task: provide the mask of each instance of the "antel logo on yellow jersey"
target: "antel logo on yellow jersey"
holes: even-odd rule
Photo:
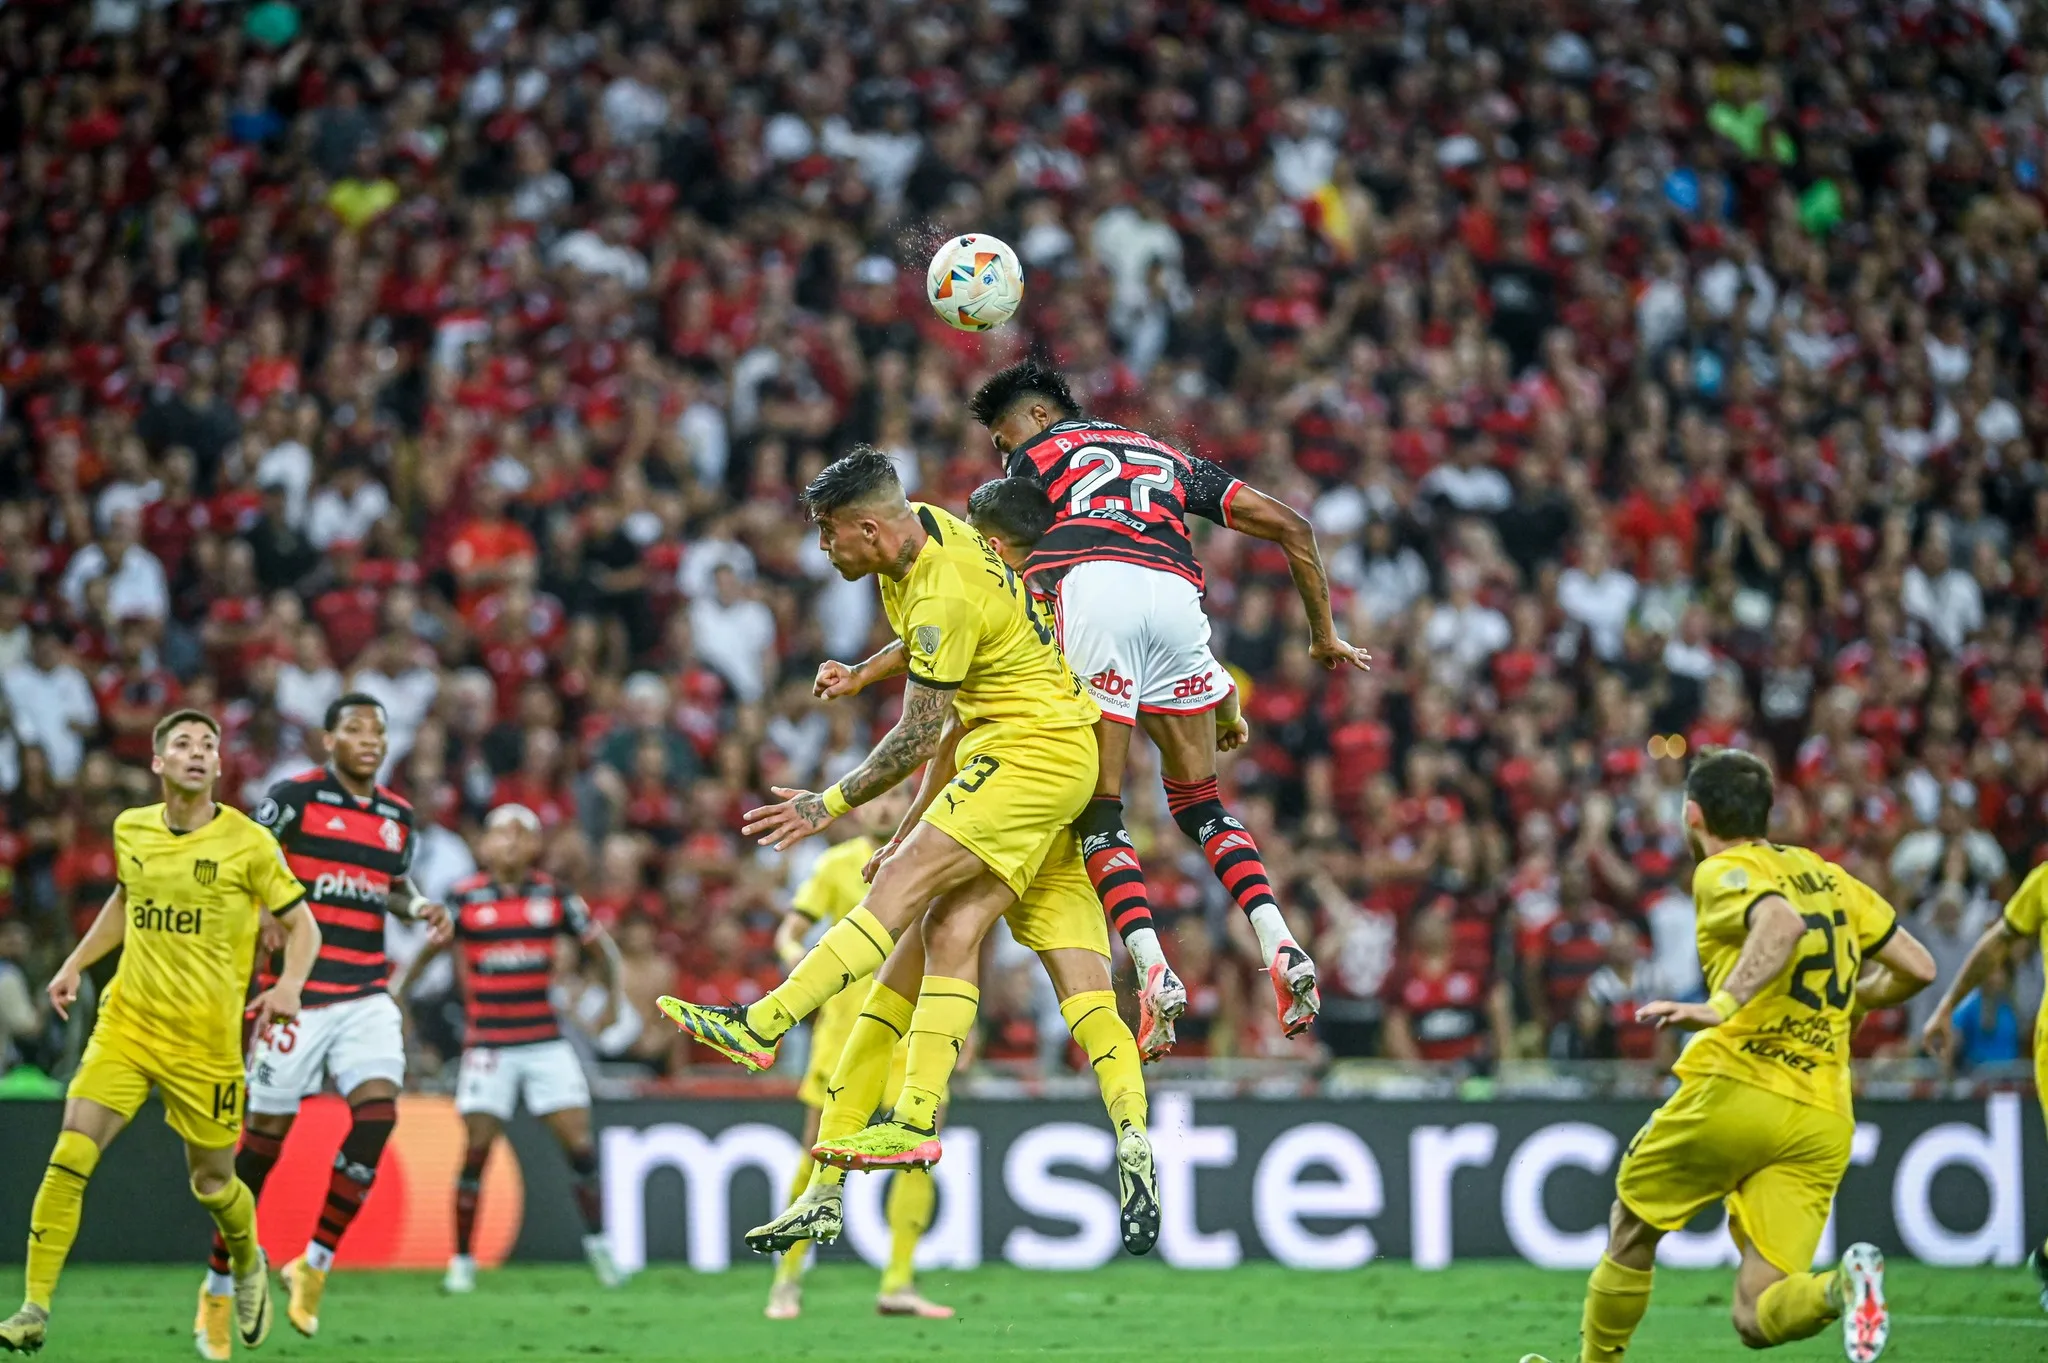
[[[203,909],[182,909],[172,905],[158,905],[147,899],[130,905],[130,923],[134,929],[166,932],[184,935],[197,935],[203,930]]]

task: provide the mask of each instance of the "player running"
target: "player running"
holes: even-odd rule
[[[1848,1359],[1868,1363],[1883,1353],[1889,1330],[1880,1251],[1857,1243],[1826,1273],[1809,1271],[1849,1158],[1854,1127],[1848,1059],[1851,1034],[1862,1013],[1900,1004],[1934,979],[1935,963],[1880,896],[1838,866],[1803,848],[1765,842],[1773,796],[1773,776],[1761,759],[1742,751],[1710,749],[1687,775],[1684,821],[1695,858],[1696,935],[1712,997],[1705,1003],[1653,1002],[1638,1011],[1658,1024],[1700,1033],[1673,1067],[1682,1084],[1632,1140],[1619,1168],[1607,1251],[1591,1275],[1582,1320],[1581,1363],[1614,1363],[1623,1356],[1648,1305],[1657,1243],[1713,1203],[1724,1200],[1741,1258],[1734,1289],[1733,1324],[1746,1347],[1763,1348],[1810,1337],[1840,1317]]]
[[[803,956],[803,941],[820,922],[835,923],[859,903],[867,891],[863,870],[881,845],[866,830],[847,837],[821,856],[796,892],[775,937],[778,954],[790,965]],[[928,1170],[906,1168],[895,1175],[888,1191],[886,1211],[892,1243],[876,1303],[878,1314],[936,1319],[952,1318],[953,1309],[924,1299],[914,1285],[914,1252],[935,1211],[936,1193]],[[808,1069],[797,1094],[807,1109],[801,1162],[791,1188],[792,1205],[804,1196],[818,1167],[808,1152],[818,1139],[823,1112],[835,1094],[832,1081],[841,1056],[861,1014],[865,991],[847,990],[833,997],[815,1016]],[[810,1241],[802,1238],[783,1251],[773,1277],[766,1316],[771,1319],[795,1319],[801,1314],[802,1280]],[[866,805],[858,816],[867,830],[892,832],[908,803],[896,790]],[[894,1083],[879,1096],[880,1105],[889,1106],[901,1081],[905,1049],[891,1032],[882,1061]]]
[[[1923,1028],[1923,1040],[1928,1052],[1949,1060],[1957,1041],[1955,1012],[1997,967],[2012,967],[2012,950],[2021,941],[2034,940],[2041,946],[2043,962],[2048,962],[2048,864],[2034,867],[2005,906],[2000,919],[1985,929]],[[2034,1061],[2038,1092],[2048,1095],[2048,998],[2044,998],[2034,1029]],[[2039,1300],[2044,1311],[2048,1311],[2048,1241],[2031,1249],[2027,1262],[2039,1285]]]
[[[620,963],[616,947],[579,897],[534,868],[542,845],[540,819],[524,805],[505,804],[488,813],[478,851],[483,870],[456,882],[448,889],[465,1000],[465,1031],[455,1104],[465,1123],[466,1147],[456,1192],[456,1251],[445,1272],[443,1291],[460,1294],[474,1290],[476,1269],[472,1243],[484,1170],[492,1148],[520,1101],[554,1133],[574,1174],[574,1197],[585,1228],[581,1247],[601,1286],[616,1287],[624,1281],[604,1238],[598,1161],[591,1133],[590,1094],[581,1063],[563,1034],[549,998],[556,938],[568,937],[597,956],[611,1001],[593,1030],[609,1027],[620,1005]],[[447,947],[431,942],[392,983],[392,993],[401,1000],[423,967]]]
[[[166,715],[155,727],[151,768],[162,779],[163,802],[122,812],[112,830],[119,881],[98,916],[47,986],[57,1015],[67,1017],[83,971],[119,947],[123,952],[67,1097],[62,1128],[31,1210],[24,1305],[0,1325],[0,1349],[33,1353],[44,1344],[51,1298],[80,1224],[84,1191],[104,1151],[155,1088],[164,1103],[167,1122],[185,1144],[193,1194],[212,1217],[227,1247],[236,1333],[249,1348],[262,1344],[272,1323],[267,1264],[258,1240],[254,1191],[235,1173],[235,1146],[242,1120],[242,1019],[262,911],[270,910],[286,928],[285,965],[277,982],[249,1002],[259,1028],[292,1019],[321,944],[319,925],[302,905],[306,895],[271,835],[241,812],[215,802],[213,791],[219,775],[219,726],[209,715],[189,708]]]
[[[876,871],[865,901],[834,925],[776,989],[748,1008],[706,1006],[665,998],[660,1005],[682,1029],[750,1070],[770,1067],[780,1037],[828,998],[877,970],[921,917],[926,957],[914,996],[878,979],[864,1012],[907,1034],[906,1074],[891,1123],[814,1147],[814,1154],[871,1167],[927,1166],[940,1156],[935,1120],[954,1061],[978,1013],[976,946],[996,917],[1007,915],[1019,943],[1039,953],[1097,1074],[1118,1133],[1126,1248],[1156,1240],[1158,1212],[1140,1069],[1130,1032],[1115,1013],[1102,915],[1092,895],[1078,897],[1053,884],[1066,866],[1083,879],[1069,826],[1089,798],[1096,767],[1093,727],[1098,714],[1014,573],[970,527],[940,508],[908,502],[888,457],[863,445],[822,472],[804,492],[824,549],[847,580],[878,575],[886,614],[908,651],[908,678],[900,720],[858,767],[822,794],[778,789],[783,802],[749,812],[745,832],[783,848],[896,785],[939,750],[949,714],[962,724],[957,769]]]
[[[1187,522],[1190,513],[1283,547],[1309,622],[1311,655],[1326,667],[1369,668],[1369,653],[1336,636],[1327,578],[1312,528],[1302,516],[1211,462],[1117,423],[1085,419],[1060,373],[1027,359],[990,377],[973,396],[969,411],[989,432],[1010,476],[1031,480],[1048,493],[1055,519],[1029,557],[1029,584],[1052,599],[1062,648],[1102,711],[1096,730],[1100,768],[1092,799],[1077,824],[1089,877],[1129,949],[1141,982],[1139,1044],[1147,1060],[1167,1053],[1188,997],[1161,950],[1120,798],[1132,730],[1141,726],[1158,747],[1169,810],[1251,922],[1272,981],[1281,1025],[1289,1037],[1307,1030],[1320,1008],[1315,966],[1281,915],[1257,842],[1219,799],[1213,712],[1236,687],[1210,649],[1210,625],[1201,607],[1204,573],[1194,554]]]
[[[329,762],[273,785],[254,817],[276,836],[322,930],[321,950],[304,988],[305,1005],[298,1017],[259,1031],[251,1051],[246,1124],[235,1163],[238,1175],[259,1198],[305,1097],[319,1093],[329,1077],[350,1108],[351,1123],[333,1163],[320,1219],[303,1253],[279,1269],[288,1292],[287,1317],[300,1334],[316,1335],[324,1289],[337,1246],[366,1198],[396,1119],[396,1102],[406,1068],[401,1010],[386,990],[385,913],[428,923],[442,941],[450,927],[445,909],[419,894],[407,877],[415,843],[411,805],[375,780],[389,748],[384,710],[373,696],[349,692],[327,707],[322,736]],[[212,1360],[230,1357],[228,1294],[231,1290],[225,1244],[216,1234],[194,1329],[200,1354]]]

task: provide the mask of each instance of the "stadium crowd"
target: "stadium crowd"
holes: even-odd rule
[[[465,838],[494,803],[526,803],[549,829],[547,860],[617,932],[634,1012],[594,1042],[603,1056],[659,1074],[700,1063],[651,1008],[657,993],[748,1002],[778,977],[772,934],[804,857],[770,858],[741,841],[737,815],[773,786],[823,786],[891,721],[894,687],[829,707],[809,697],[818,661],[863,658],[884,636],[872,585],[839,582],[808,535],[792,491],[852,440],[890,451],[915,493],[956,507],[998,464],[963,403],[978,377],[1035,346],[1062,364],[1091,408],[1191,446],[1313,515],[1348,629],[1376,655],[1369,677],[1317,671],[1277,552],[1220,531],[1207,536],[1208,602],[1255,735],[1224,773],[1323,972],[1324,1020],[1312,1042],[1282,1040],[1244,924],[1167,818],[1155,775],[1134,774],[1125,799],[1192,1003],[1178,1053],[1419,1058],[1657,1056],[1633,1003],[1699,990],[1679,792],[1685,754],[1716,743],[1754,747],[1781,773],[1778,825],[1892,896],[1948,972],[2047,837],[2048,300],[2043,292],[2048,13],[2004,0],[1344,5],[1325,0],[999,0],[219,3],[98,0],[0,9],[0,857],[0,1055],[53,1064],[63,1048],[35,987],[112,886],[112,816],[150,798],[149,726],[175,703],[223,717],[231,803],[317,760],[321,711],[345,687],[381,696],[392,728],[388,782],[423,811],[417,881],[432,894],[473,865]],[[1029,273],[1020,322],[983,338],[947,331],[921,296],[931,245],[966,229],[1013,242]],[[1065,1033],[999,943],[982,1055],[1057,1066]],[[2024,1052],[2027,982],[2003,980],[1983,998],[1970,1062]],[[1859,1048],[1909,1051],[1914,1019],[1876,1017]],[[431,977],[417,1011],[429,1049],[455,1045]],[[598,1015],[588,982],[564,978],[567,1006]]]

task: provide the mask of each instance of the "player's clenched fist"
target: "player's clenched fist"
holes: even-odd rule
[[[862,688],[857,669],[837,661],[829,660],[820,665],[814,683],[814,696],[828,700],[848,697],[858,694]]]

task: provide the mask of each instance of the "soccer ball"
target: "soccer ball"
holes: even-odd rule
[[[1022,267],[1012,247],[988,234],[968,234],[947,239],[936,252],[928,270],[927,297],[938,316],[949,325],[964,331],[979,332],[996,328],[1011,318],[1021,305],[1024,288]]]

